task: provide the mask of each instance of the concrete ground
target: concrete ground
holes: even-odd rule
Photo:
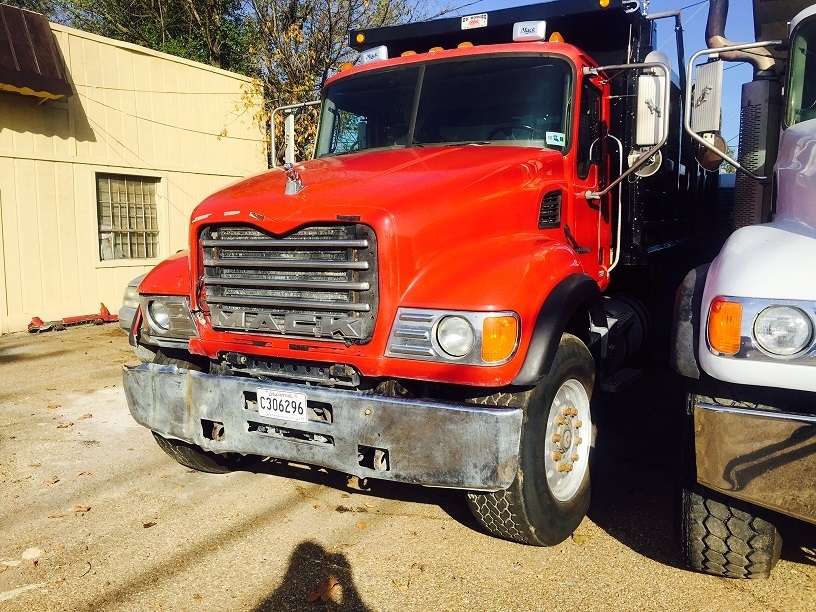
[[[673,517],[677,455],[677,420],[671,416],[681,406],[681,390],[668,373],[655,371],[613,403],[602,421],[591,511],[572,539],[552,548],[533,548],[495,539],[479,531],[459,492],[375,483],[369,492],[352,488],[342,475],[304,467],[263,463],[248,471],[219,476],[193,472],[173,462],[130,417],[121,386],[121,364],[136,361],[116,324],[35,335],[15,334],[0,339],[0,610],[533,610],[537,609],[816,610],[815,530],[798,522],[783,527],[784,554],[770,581],[734,581],[696,574],[682,568],[674,538]],[[333,577],[339,584],[327,601],[306,601],[311,591]]]

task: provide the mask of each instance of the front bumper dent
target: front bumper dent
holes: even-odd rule
[[[726,407],[699,402],[694,405],[694,419],[697,479],[703,485],[726,494],[812,523],[816,523],[816,416]]]
[[[364,478],[377,478],[433,486],[492,491],[508,488],[517,473],[522,416],[521,409],[505,409],[378,396],[352,391],[260,381],[244,377],[216,376],[155,364],[143,364],[124,369],[124,387],[131,413],[137,422],[166,437],[180,439],[216,453],[237,452],[320,466]],[[258,416],[254,401],[259,387],[307,393],[310,419],[306,424]],[[387,470],[370,467],[368,457],[374,450],[387,453]]]

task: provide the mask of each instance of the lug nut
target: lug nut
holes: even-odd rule
[[[557,468],[558,472],[570,472],[573,470],[573,466],[571,464],[567,463],[559,463]]]
[[[567,424],[566,423],[566,419],[562,416],[557,416],[555,420],[555,424],[559,426]]]
[[[581,444],[582,442],[582,438],[580,437],[576,437],[575,440],[575,444],[576,446]]]
[[[574,422],[574,426],[577,428],[583,427],[582,426],[583,424],[581,420],[577,420]]]
[[[560,434],[556,433],[554,435],[553,433],[552,439],[553,443],[557,443],[561,441],[562,437]]]
[[[576,462],[579,460],[579,456],[576,454],[572,454],[571,456],[571,460],[572,462]]]
[[[554,461],[559,461],[562,459],[562,455],[560,452],[556,451],[552,453],[552,457]]]

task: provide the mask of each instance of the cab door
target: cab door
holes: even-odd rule
[[[596,77],[585,76],[579,88],[577,110],[574,174],[572,184],[572,201],[569,228],[564,228],[566,238],[576,251],[586,271],[597,280],[602,279],[609,262],[610,230],[610,199],[608,195],[600,200],[586,199],[586,191],[600,191],[607,183],[608,166],[607,141],[609,107],[602,84],[595,84]]]

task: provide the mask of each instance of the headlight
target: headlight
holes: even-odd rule
[[[389,339],[385,355],[391,357],[465,365],[496,366],[505,363],[515,354],[520,338],[520,323],[518,315],[513,312],[487,312],[399,308]]]
[[[469,353],[472,349],[474,344],[474,333],[473,329],[468,321],[462,317],[456,316],[446,316],[438,323],[436,331],[436,338],[439,345],[442,350],[453,357],[463,357]]]
[[[149,302],[148,309],[152,323],[156,325],[161,330],[168,331],[170,327],[170,312],[166,305],[160,301],[154,300]]]
[[[187,297],[175,296],[141,296],[140,300],[142,312],[145,313],[146,332],[156,343],[160,338],[169,341],[185,341],[197,336],[197,328],[193,320]]]
[[[123,300],[123,307],[132,308],[134,309],[138,307],[139,301],[138,286],[133,286],[129,285],[124,291]]]
[[[800,309],[789,306],[771,306],[761,311],[754,322],[754,336],[759,346],[766,351],[775,355],[786,356],[795,355],[804,349],[811,339],[813,331],[809,317]]]

